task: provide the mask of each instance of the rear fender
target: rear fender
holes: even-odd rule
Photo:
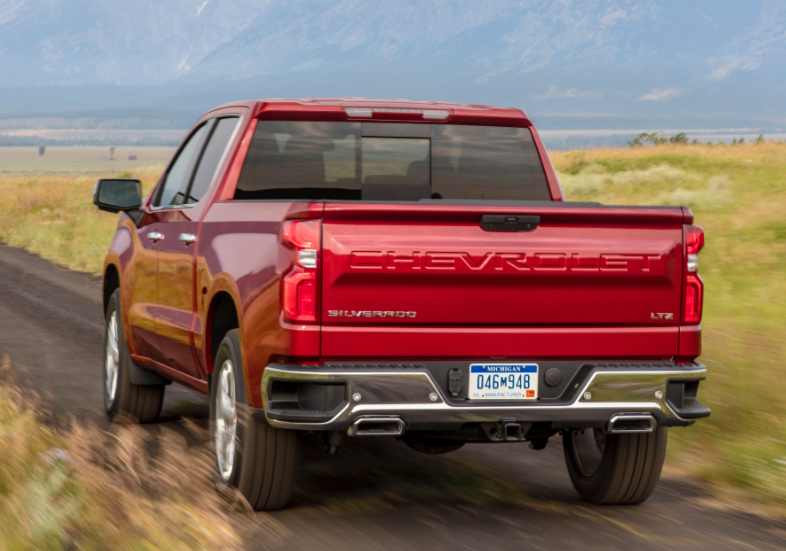
[[[214,310],[213,305],[219,294],[227,294],[231,297],[238,315],[238,321],[240,333],[241,351],[245,359],[246,344],[244,337],[244,324],[241,294],[236,282],[229,274],[222,272],[214,275],[205,293],[203,286],[198,286],[196,290],[199,315],[204,321],[201,325],[201,333],[194,333],[194,344],[204,363],[208,375],[213,373],[211,330],[213,322]],[[249,362],[244,361],[244,372],[247,388],[247,396],[251,396],[251,389],[248,385],[249,375],[248,370]]]

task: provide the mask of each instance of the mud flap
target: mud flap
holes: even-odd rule
[[[135,385],[142,386],[153,386],[168,385],[172,383],[172,381],[155,372],[139,366],[129,359],[129,370],[130,382]]]

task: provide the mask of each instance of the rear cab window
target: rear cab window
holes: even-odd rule
[[[529,128],[386,122],[260,121],[254,133],[236,189],[235,199],[330,200],[357,201],[417,201],[423,199],[452,199],[550,201],[551,195],[542,163]]]

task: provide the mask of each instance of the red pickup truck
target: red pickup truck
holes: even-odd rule
[[[686,426],[711,412],[696,399],[706,368],[699,364],[703,283],[696,270],[704,236],[685,207],[623,207],[565,202],[545,149],[531,122],[520,109],[397,100],[245,100],[211,110],[195,124],[152,192],[143,199],[139,180],[105,179],[97,183],[93,200],[100,209],[123,213],[106,259],[103,290],[106,318],[105,405],[109,417],[129,416],[146,423],[159,416],[166,383],[174,381],[209,395],[218,474],[222,483],[237,487],[256,510],[281,508],[289,501],[294,485],[298,431],[321,431],[332,449],[342,437],[391,436],[424,453],[447,453],[467,443],[527,442],[541,450],[552,435],[561,434],[570,478],[581,496],[594,503],[638,503],[650,496],[662,469],[668,427]]]

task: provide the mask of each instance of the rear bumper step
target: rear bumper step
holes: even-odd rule
[[[609,433],[650,432],[657,426],[688,426],[696,418],[684,414],[687,406],[699,403],[696,397],[698,382],[706,376],[706,367],[697,363],[686,366],[671,364],[584,364],[576,376],[583,372],[582,381],[560,398],[521,402],[475,401],[455,398],[434,380],[433,374],[425,364],[390,364],[380,369],[369,363],[362,368],[271,364],[265,370],[262,382],[264,414],[271,426],[304,430],[340,430],[356,435],[401,435],[405,430],[440,430],[455,429],[467,423],[496,423],[504,419],[510,423],[550,422],[552,429],[597,427],[606,429]],[[306,391],[308,415],[298,405],[298,388],[301,384]],[[322,384],[329,399],[321,401],[319,390]],[[286,399],[282,398],[278,389],[287,389]],[[709,415],[709,409],[702,405],[701,415]],[[322,411],[315,404],[324,403]]]

